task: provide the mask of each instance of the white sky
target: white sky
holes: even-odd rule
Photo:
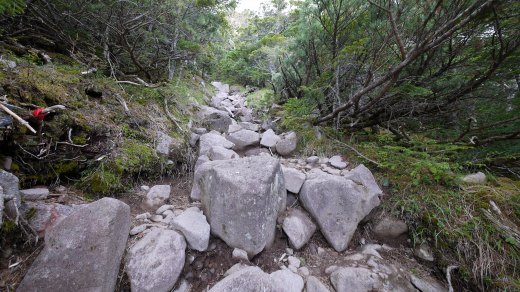
[[[260,7],[261,3],[269,2],[266,0],[239,0],[239,2],[237,6],[237,11],[240,12],[241,12],[247,9],[258,12],[260,11]]]

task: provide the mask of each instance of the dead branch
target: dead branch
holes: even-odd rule
[[[179,124],[180,123],[170,112],[168,106],[168,98],[161,93],[159,93],[163,96],[164,100],[164,105],[165,111],[167,115],[167,116],[176,126],[182,133],[185,133],[186,131],[184,129],[183,130]]]
[[[31,127],[29,123],[28,122],[24,120],[15,113],[10,110],[5,106],[1,103],[0,104],[0,108],[13,117],[19,122],[33,133],[35,134],[37,133],[35,129]]]

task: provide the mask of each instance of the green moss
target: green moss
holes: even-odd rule
[[[154,149],[147,145],[136,141],[129,140],[125,142],[121,149],[120,154],[116,157],[115,162],[115,169],[120,173],[127,173],[131,174],[144,172],[145,173],[152,173],[157,168],[160,161],[156,154]]]
[[[123,190],[123,185],[121,179],[121,174],[114,172],[108,168],[106,168],[102,165],[97,169],[87,171],[84,175],[80,182],[80,187],[85,190],[89,193],[93,195],[107,195],[116,193]]]
[[[55,172],[60,175],[60,174],[64,174],[71,173],[76,171],[78,167],[78,162],[76,161],[65,161],[58,163],[53,166]]]

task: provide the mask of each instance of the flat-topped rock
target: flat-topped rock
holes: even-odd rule
[[[146,196],[146,205],[150,207],[157,207],[161,206],[169,199],[171,191],[171,186],[169,185],[156,185],[151,188],[148,192]]]
[[[310,239],[316,230],[316,226],[309,217],[309,216],[302,211],[297,209],[290,209],[287,216],[284,219],[282,225],[283,230],[287,235],[292,246],[297,250],[302,248]]]
[[[290,193],[298,194],[304,182],[305,182],[306,176],[304,173],[296,169],[287,167],[282,167],[283,172],[287,191],[292,192]]]
[[[170,225],[176,230],[182,233],[185,237],[188,243],[190,248],[201,252],[207,250],[209,244],[210,234],[210,226],[207,222],[206,217],[202,212],[196,211],[199,209],[188,209],[174,219],[173,220]]]
[[[32,189],[20,190],[21,197],[25,200],[42,200],[46,199],[49,195],[50,193],[48,188],[34,188]]]
[[[201,135],[201,136],[199,140],[199,155],[208,155],[211,148],[215,146],[220,146],[224,148],[229,149],[233,148],[235,145],[224,137],[219,134],[214,132],[212,132],[205,134]]]
[[[235,144],[234,149],[241,150],[251,146],[255,146],[259,144],[260,140],[260,135],[256,132],[244,129],[233,133],[230,133],[227,137],[228,140]]]
[[[26,274],[16,291],[90,291],[111,292],[115,290],[120,264],[129,234],[130,226],[130,207],[121,201],[109,198],[105,198],[93,203],[79,207],[63,220],[47,231],[45,238],[45,246]]]

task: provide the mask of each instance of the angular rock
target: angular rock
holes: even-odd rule
[[[327,240],[336,251],[340,252],[346,249],[356,229],[359,222],[374,208],[380,204],[379,195],[362,186],[340,176],[329,175],[319,171],[314,171],[308,175],[307,179],[300,192],[300,200],[305,208],[317,222],[322,232]]]
[[[261,127],[257,124],[252,123],[248,122],[239,122],[238,125],[243,129],[249,130],[251,131],[258,132],[260,128]]]
[[[146,204],[150,207],[156,207],[161,206],[169,199],[171,190],[171,186],[169,185],[157,185],[153,187],[152,187],[148,193],[147,192]]]
[[[196,171],[200,165],[201,165],[207,162],[211,161],[207,155],[201,155],[197,160],[194,167],[194,171],[196,172]]]
[[[276,149],[277,153],[283,156],[287,156],[291,154],[296,150],[297,144],[297,135],[293,131],[282,136],[282,139],[277,142],[276,145]]]
[[[421,245],[415,248],[414,253],[416,256],[424,260],[429,261],[434,261],[434,257],[430,247],[426,244],[421,244]]]
[[[191,147],[196,147],[197,144],[200,138],[200,135],[195,133],[192,133],[190,136],[190,138],[189,143]]]
[[[304,282],[302,277],[297,274],[292,272],[288,270],[280,270],[274,272],[270,274],[271,281],[275,287],[282,290],[276,290],[274,291],[295,292],[299,292],[303,291],[304,286]]]
[[[263,132],[262,138],[259,145],[270,148],[274,148],[278,142],[279,141],[282,139],[277,135],[275,133],[272,129],[268,129],[264,134]]]
[[[284,175],[286,187],[287,191],[292,192],[290,193],[298,194],[304,182],[305,182],[306,176],[304,173],[294,168],[282,167],[282,170]]]
[[[177,149],[181,148],[182,143],[178,140],[171,137],[165,133],[160,131],[156,133],[157,137],[156,150],[157,154],[167,157],[170,157],[173,151],[174,153],[176,149]]]
[[[143,224],[138,226],[137,226],[131,229],[129,233],[132,237],[133,236],[137,235],[145,231],[149,226],[150,228],[150,224]]]
[[[210,130],[214,130],[221,133],[226,132],[232,123],[232,118],[230,117],[228,112],[209,107],[203,106],[198,114],[198,118],[204,127]]]
[[[168,292],[173,289],[182,271],[185,261],[185,254],[186,244],[184,238],[176,232],[171,230],[156,228],[147,234],[130,248],[127,257],[126,269],[131,285],[132,291]]]
[[[4,200],[7,200],[16,199],[18,206],[21,202],[21,199],[19,191],[19,179],[14,175],[9,172],[0,169],[0,186],[3,188]]]
[[[251,146],[257,146],[260,140],[260,135],[256,132],[255,132],[248,130],[241,130],[233,133],[230,133],[227,138],[228,140],[235,144],[235,145],[234,149],[241,150],[245,148]]]
[[[337,292],[350,291],[381,291],[384,286],[381,277],[377,274],[368,269],[364,268],[359,268],[350,267],[346,268],[340,268],[333,272],[330,278],[332,283]]]
[[[370,170],[361,164],[347,173],[343,174],[345,178],[353,181],[356,183],[361,185],[368,189],[371,196],[379,196],[383,194],[374,177]]]
[[[317,278],[313,276],[309,276],[307,279],[306,286],[306,292],[330,292],[330,290]]]
[[[467,184],[473,185],[484,184],[486,183],[486,175],[483,173],[482,172],[478,172],[478,173],[468,175],[462,178],[462,181]]]
[[[243,129],[239,124],[231,124],[229,127],[227,132],[229,133],[233,133],[239,131]]]
[[[105,198],[93,203],[77,208],[66,219],[62,220],[51,229],[47,231],[44,248],[32,265],[16,291],[103,291],[110,292],[115,290],[120,264],[129,234],[130,226],[130,207],[121,201],[109,198]]]
[[[27,220],[32,229],[36,231],[40,237],[44,237],[47,230],[48,230],[57,224],[73,212],[73,208],[72,207],[54,203],[47,204],[39,202],[27,202],[21,206],[21,213]]]
[[[186,239],[190,248],[201,252],[207,250],[209,244],[210,232],[210,225],[207,223],[206,218],[202,213],[191,210],[187,210],[178,216],[171,222],[171,226],[176,230],[180,231]]]
[[[284,231],[287,235],[292,246],[297,250],[302,248],[310,239],[316,230],[316,226],[308,216],[303,212],[297,209],[291,209],[287,217],[283,221],[282,227]]]
[[[196,134],[201,135],[206,134],[208,132],[206,128],[192,128],[191,131]]]
[[[20,190],[21,197],[25,200],[42,200],[46,199],[49,195],[49,189],[45,188],[32,188],[34,189]]]
[[[229,149],[227,149],[221,146],[215,146],[210,149],[210,150],[208,154],[209,159],[213,161],[219,160],[223,160],[236,159],[241,157],[234,151]]]
[[[344,162],[341,156],[335,156],[329,159],[329,164],[333,167],[337,169],[343,170],[343,169],[347,168],[348,164],[347,162]]]
[[[220,146],[224,148],[229,149],[233,148],[235,145],[231,142],[225,138],[220,135],[213,132],[212,132],[205,134],[200,137],[199,150],[199,155],[208,155],[211,148],[215,146]]]
[[[279,161],[273,158],[257,156],[239,159],[209,162],[202,165],[199,169],[200,174],[195,177],[194,187],[199,187],[203,208],[211,226],[211,232],[225,241],[229,246],[245,250],[250,257],[255,255],[273,242],[277,216],[285,207],[287,194],[285,188],[285,182]]]
[[[406,223],[400,220],[394,219],[396,218],[385,217],[376,224],[373,230],[375,235],[381,238],[396,238],[403,234],[404,234],[408,231],[408,227]]]

